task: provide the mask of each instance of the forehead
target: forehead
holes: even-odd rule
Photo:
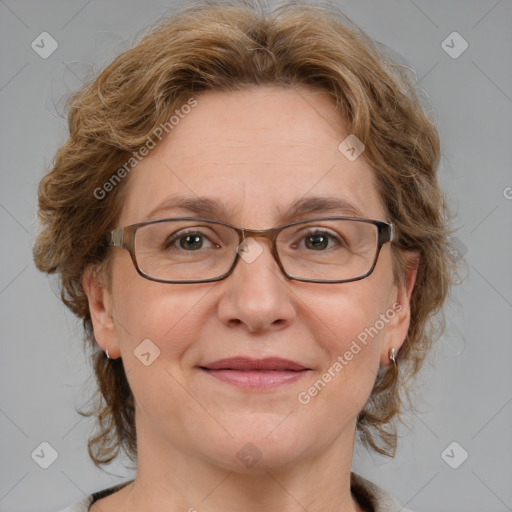
[[[298,88],[272,86],[252,88],[234,92],[205,92],[196,97],[197,105],[181,116],[168,135],[134,168],[129,177],[120,223],[126,225],[157,217],[187,215],[191,211],[181,206],[188,200],[209,199],[220,208],[216,213],[224,216],[223,220],[256,229],[275,226],[293,212],[292,205],[314,198],[323,198],[344,203],[349,208],[343,213],[385,220],[385,214],[374,180],[374,174],[363,156],[351,161],[338,147],[348,134],[332,100],[324,91],[304,87]]]

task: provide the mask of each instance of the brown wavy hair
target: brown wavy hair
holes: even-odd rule
[[[85,268],[92,263],[104,272],[109,253],[101,244],[103,234],[116,225],[128,176],[99,200],[96,193],[172,114],[192,97],[200,98],[200,92],[211,90],[228,92],[263,85],[310,86],[329,93],[348,129],[366,145],[364,156],[372,168],[389,218],[396,228],[397,241],[392,244],[395,279],[403,279],[405,263],[402,250],[419,252],[418,274],[411,299],[411,322],[407,338],[399,354],[397,371],[391,366],[380,369],[370,399],[358,417],[357,432],[362,443],[382,454],[394,456],[397,438],[394,419],[408,402],[405,381],[417,373],[434,340],[441,334],[444,324],[441,309],[451,283],[446,207],[436,176],[441,149],[437,130],[425,112],[408,71],[384,46],[375,42],[333,6],[290,1],[269,12],[257,2],[233,1],[194,3],[171,13],[165,21],[150,30],[134,47],[116,57],[109,66],[68,99],[69,138],[56,152],[53,167],[39,185],[39,216],[41,228],[34,247],[34,259],[39,270],[60,275],[62,301],[83,321],[86,348],[92,349],[91,358],[98,386],[91,411],[79,413],[97,418],[97,430],[88,443],[89,456],[98,467],[114,460],[122,449],[134,461],[137,454],[134,400],[120,359],[108,360],[95,341],[88,304],[81,281]]]

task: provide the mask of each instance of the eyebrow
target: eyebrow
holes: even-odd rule
[[[344,199],[337,197],[310,197],[296,200],[286,208],[278,207],[276,212],[281,223],[287,223],[307,214],[316,213],[326,214],[329,213],[336,213],[346,216],[365,217],[357,206]],[[232,218],[233,214],[226,206],[214,199],[206,197],[193,197],[171,196],[154,208],[147,216],[147,220],[156,219],[174,209],[182,209],[187,210],[197,215],[218,220],[224,219],[227,223],[228,219]]]
[[[348,201],[338,197],[310,197],[300,199],[292,203],[285,214],[281,218],[282,222],[287,222],[291,221],[295,218],[311,213],[318,213],[322,214],[327,213],[333,213],[342,214],[346,216],[364,217],[360,209]]]

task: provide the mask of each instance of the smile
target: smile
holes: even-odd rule
[[[243,357],[232,358],[219,360],[200,367],[202,371],[219,380],[225,382],[242,389],[259,391],[265,389],[271,389],[295,382],[303,377],[310,370],[294,361],[278,358],[254,359]]]

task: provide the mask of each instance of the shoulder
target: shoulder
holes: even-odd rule
[[[374,512],[412,512],[407,509],[403,508],[390,494],[372,482],[355,473],[351,473],[351,490],[362,506]],[[89,508],[92,504],[100,499],[111,495],[133,481],[128,481],[94,493],[79,500],[60,512],[88,512]]]
[[[88,512],[91,505],[97,501],[114,493],[121,489],[132,482],[134,480],[130,480],[96,492],[82,498],[59,512]]]
[[[386,491],[372,482],[355,473],[351,473],[351,491],[362,506],[373,512],[413,512],[403,507]]]

